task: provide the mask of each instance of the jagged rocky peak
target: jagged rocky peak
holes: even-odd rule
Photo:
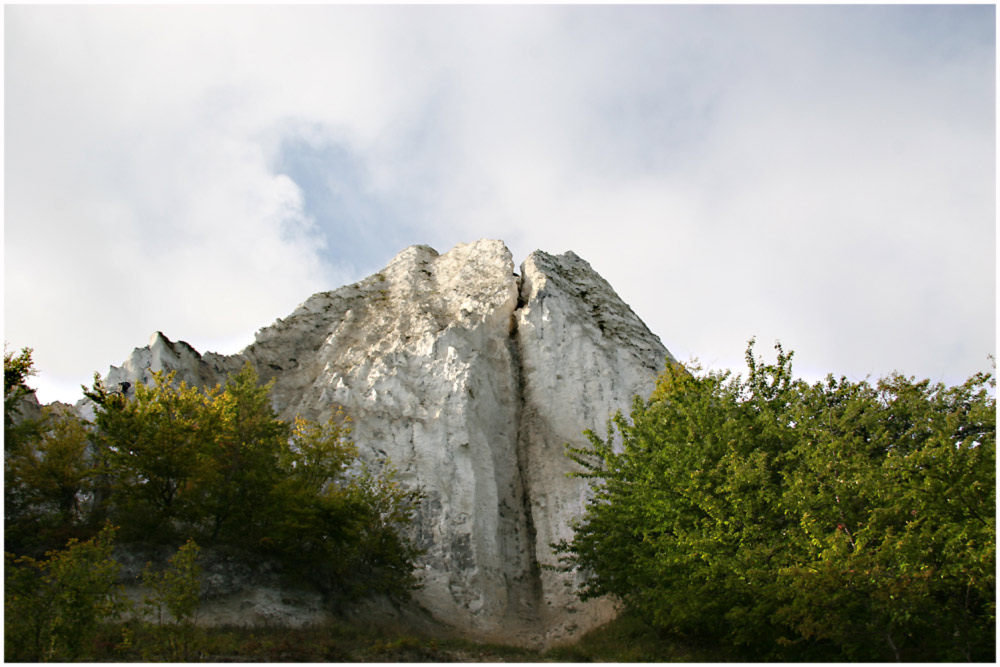
[[[535,250],[522,265],[523,282],[522,299],[524,303],[541,303],[548,297],[558,295],[557,300],[574,304],[577,311],[572,319],[597,327],[600,333],[590,332],[609,350],[613,348],[634,355],[657,373],[663,369],[666,351],[658,337],[651,333],[644,323],[620,297],[606,280],[593,270],[590,264],[571,251],[557,256]]]
[[[104,380],[107,386],[115,387],[122,382],[150,384],[154,372],[176,373],[176,381],[182,381],[197,386],[214,385],[218,380],[219,372],[209,363],[220,356],[210,352],[204,357],[188,343],[183,341],[173,342],[159,330],[151,335],[148,345],[134,350],[120,367],[112,366]]]
[[[564,444],[585,446],[584,429],[601,430],[614,411],[628,408],[634,394],[648,394],[670,354],[603,278],[575,254],[531,253],[516,275],[512,255],[501,241],[485,240],[456,246],[442,255],[424,245],[404,249],[383,270],[355,284],[311,296],[290,315],[259,331],[253,343],[237,355],[199,354],[185,343],[172,343],[160,333],[108,374],[108,382],[148,382],[152,370],[175,370],[188,384],[215,385],[249,359],[264,379],[274,379],[272,398],[281,418],[324,419],[341,407],[353,418],[353,436],[361,454],[374,462],[391,460],[403,483],[420,486],[425,492],[412,535],[425,551],[419,566],[423,584],[414,601],[435,618],[473,637],[543,646],[568,639],[614,617],[615,607],[608,599],[579,603],[568,586],[575,577],[544,567],[557,564],[549,544],[572,536],[570,522],[581,515],[590,492],[585,481],[565,476],[574,466],[564,455]]]

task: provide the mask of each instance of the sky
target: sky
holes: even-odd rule
[[[9,351],[33,347],[39,400],[75,402],[96,371],[104,374],[157,331],[207,352],[235,353],[312,294],[346,285],[377,271],[409,244],[428,244],[440,252],[483,237],[505,240],[517,266],[536,248],[555,254],[573,250],[601,274],[678,359],[741,372],[748,339],[756,337],[758,354],[772,360],[775,341],[795,352],[794,372],[812,382],[831,373],[857,380],[899,373],[953,385],[990,368],[996,348],[996,19],[993,5],[685,6],[78,6],[5,5],[4,10],[4,339]]]

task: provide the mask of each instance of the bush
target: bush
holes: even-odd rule
[[[279,420],[271,404],[270,385],[262,385],[249,362],[223,386],[207,391],[174,383],[174,374],[155,373],[152,386],[137,386],[131,396],[105,389],[98,376],[86,395],[95,403],[95,418],[90,425],[67,414],[50,414],[42,420],[27,421],[18,411],[29,390],[24,380],[33,373],[29,349],[17,357],[5,353],[5,531],[7,554],[7,654],[30,659],[71,659],[86,652],[82,643],[93,639],[94,623],[112,619],[118,608],[112,585],[117,565],[110,557],[110,533],[102,532],[91,541],[71,540],[66,551],[49,551],[44,561],[34,560],[46,546],[65,543],[65,536],[92,537],[106,520],[113,520],[126,544],[137,546],[193,540],[257,557],[275,558],[290,573],[320,586],[330,597],[351,598],[380,593],[405,598],[417,583],[413,572],[417,551],[403,532],[421,495],[394,482],[389,466],[377,475],[359,462],[346,417],[339,413],[323,425],[297,419],[293,426]],[[152,651],[185,657],[196,604],[196,545],[192,541],[178,552],[166,572],[145,572],[158,620],[166,610],[175,622],[159,625]],[[140,638],[129,627],[125,645]]]
[[[293,572],[340,599],[374,594],[407,595],[417,582],[412,572],[417,552],[403,532],[421,495],[395,483],[389,466],[376,475],[359,461],[347,417],[339,412],[322,425],[298,418],[291,425],[278,420],[270,398],[270,385],[261,385],[253,367],[247,363],[240,372],[230,377],[225,387],[203,393],[182,383],[175,387],[172,375],[155,374],[154,386],[136,388],[133,399],[105,391],[98,381],[88,395],[97,404],[92,438],[99,460],[98,509],[120,522],[125,539],[144,542],[195,538],[205,545],[224,546],[277,559]]]
[[[618,414],[604,439],[590,433],[591,447],[569,451],[597,491],[571,542],[559,545],[568,568],[582,568],[586,577],[582,598],[611,594],[655,627],[695,640],[719,639],[754,658],[833,659],[993,659],[995,651],[995,402],[987,389],[993,378],[978,374],[959,387],[948,388],[894,376],[874,385],[832,379],[810,386],[791,377],[791,356],[779,347],[776,365],[755,360],[751,341],[746,380],[723,372],[697,376],[697,367],[670,366],[648,400],[636,399],[630,421]]]
[[[195,622],[200,604],[201,582],[201,567],[196,563],[200,549],[194,541],[190,540],[170,558],[168,568],[158,572],[153,570],[151,564],[147,564],[142,576],[143,582],[152,592],[143,599],[146,607],[151,610],[156,620],[154,651],[165,653],[168,660],[189,661]],[[169,614],[168,622],[164,624],[164,610]]]
[[[93,648],[87,644],[92,641],[100,623],[113,620],[126,608],[117,581],[118,565],[111,557],[114,530],[107,526],[99,535],[85,542],[70,541],[65,550],[48,552],[46,560],[39,561],[27,556],[17,557],[5,552],[5,661],[77,660],[89,657]]]

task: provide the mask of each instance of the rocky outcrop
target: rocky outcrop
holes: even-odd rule
[[[356,284],[312,296],[287,317],[258,332],[254,343],[237,355],[199,354],[186,343],[173,343],[159,333],[106,376],[107,384],[149,382],[153,370],[175,370],[188,384],[215,385],[249,359],[265,381],[274,378],[273,401],[282,418],[326,419],[341,406],[353,419],[353,437],[362,455],[374,462],[390,460],[403,483],[421,486],[426,495],[413,531],[425,554],[420,563],[423,585],[415,601],[439,620],[473,637],[541,645],[559,642],[609,619],[615,611],[607,599],[580,604],[567,586],[569,575],[544,568],[557,562],[549,544],[571,536],[571,521],[581,514],[589,491],[584,481],[566,476],[573,464],[564,456],[564,443],[585,444],[584,429],[601,432],[610,414],[627,407],[635,394],[648,394],[669,353],[611,287],[575,254],[532,253],[516,275],[510,251],[498,240],[458,245],[443,256],[425,245],[406,248],[382,271]]]
[[[607,282],[571,251],[557,257],[536,251],[522,264],[522,307],[518,313],[518,345],[523,383],[523,407],[519,426],[526,501],[534,530],[535,558],[538,565],[541,594],[538,612],[547,643],[566,638],[581,629],[589,629],[614,617],[614,608],[610,600],[577,601],[567,575],[546,567],[559,564],[549,545],[572,538],[572,520],[582,514],[589,495],[589,485],[567,474],[578,468],[563,454],[565,445],[585,446],[584,428],[602,434],[609,417],[619,410],[627,411],[634,394],[648,395],[669,354]]]

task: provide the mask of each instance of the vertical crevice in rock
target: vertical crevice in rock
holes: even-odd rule
[[[521,343],[518,333],[518,322],[525,303],[521,276],[516,276],[518,298],[516,307],[512,314],[512,325],[508,342],[515,378],[516,395],[514,399],[517,417],[516,440],[516,459],[520,497],[520,509],[523,519],[524,531],[520,541],[527,561],[525,589],[527,599],[520,603],[523,608],[523,615],[527,621],[540,621],[539,613],[543,605],[543,592],[536,550],[536,532],[533,517],[528,470],[529,461],[525,438],[522,432],[526,408],[525,377],[521,354]]]

